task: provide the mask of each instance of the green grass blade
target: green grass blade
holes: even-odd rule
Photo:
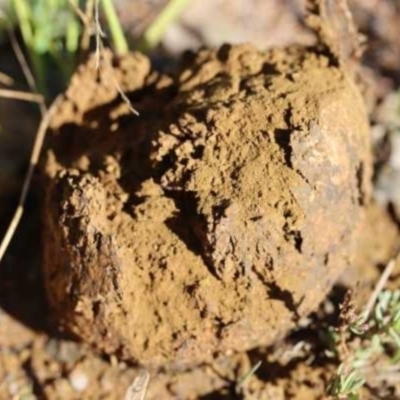
[[[28,5],[26,0],[13,0],[13,6],[20,28],[23,39],[27,47],[32,48],[34,40],[34,33],[31,25],[30,16],[31,13]]]
[[[118,54],[123,54],[128,53],[129,47],[122,28],[114,6],[112,0],[101,0],[101,4],[105,15],[112,38],[115,50]]]
[[[186,6],[189,0],[170,0],[163,10],[151,25],[145,32],[143,36],[143,40],[144,46],[148,49],[154,48],[160,41],[162,36],[167,28],[181,13]]]

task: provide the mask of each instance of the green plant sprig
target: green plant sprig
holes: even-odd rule
[[[12,10],[15,15],[16,21],[20,29],[21,35],[31,63],[36,82],[40,92],[48,97],[48,87],[47,83],[50,75],[54,73],[54,66],[62,73],[63,81],[67,81],[74,68],[79,47],[79,38],[81,31],[81,25],[79,20],[75,14],[71,10],[68,0],[12,0]]]
[[[369,366],[373,365],[382,356],[386,356],[392,364],[400,361],[400,290],[384,290],[379,295],[371,313],[354,314],[347,306],[346,312],[347,318],[345,326],[341,328],[339,334],[331,330],[332,340],[338,346],[344,343],[348,353],[340,365],[328,387],[328,393],[336,400],[346,399],[357,400],[359,396],[359,391],[367,381],[363,371]],[[340,348],[330,354],[340,355]]]
[[[27,51],[39,91],[48,98],[49,92],[48,88],[49,78],[57,71],[61,72],[61,82],[65,87],[76,65],[80,48],[80,39],[85,23],[76,12],[85,1],[73,0],[12,0],[10,14],[16,15],[13,19],[19,27],[24,45]],[[115,50],[119,54],[125,54],[129,48],[112,0],[95,0],[97,10],[100,6],[108,24]]]

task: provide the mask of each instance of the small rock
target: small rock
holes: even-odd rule
[[[89,380],[88,376],[81,370],[80,369],[76,369],[71,372],[69,379],[71,385],[74,389],[76,391],[81,392],[85,391],[88,386]]]

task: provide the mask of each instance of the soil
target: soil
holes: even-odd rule
[[[351,264],[358,232],[369,197],[371,165],[367,116],[360,93],[348,74],[318,48],[296,47],[262,53],[249,46],[223,46],[219,51],[202,51],[186,60],[179,75],[171,79],[151,72],[148,59],[135,54],[119,61],[124,75],[119,86],[133,99],[140,116],[113,116],[121,106],[93,75],[94,58],[75,75],[59,110],[53,147],[48,158],[44,225],[45,283],[51,306],[55,308],[63,327],[105,352],[146,365],[180,368],[210,361],[217,353],[226,355],[270,344],[320,303],[344,269]],[[101,107],[102,118],[92,127],[92,116]]]
[[[372,160],[369,153],[369,131],[364,104],[352,77],[326,49],[293,47],[261,53],[248,46],[225,46],[218,51],[203,51],[187,55],[178,74],[169,76],[153,71],[149,60],[137,52],[119,60],[107,55],[101,76],[94,74],[93,59],[77,71],[55,118],[48,151],[43,162],[44,192],[29,199],[28,210],[20,231],[0,269],[0,398],[77,399],[121,399],[141,369],[136,363],[144,364],[152,375],[146,399],[323,399],[335,364],[325,357],[321,331],[334,322],[346,288],[355,288],[354,298],[363,305],[387,261],[396,253],[400,237],[392,214],[370,200]],[[388,130],[379,113],[379,101],[396,86],[398,68],[390,50],[396,42],[386,18],[398,18],[387,1],[375,11],[372,0],[363,2],[355,15],[375,41],[366,56],[375,88],[368,104],[372,122]],[[369,384],[362,398],[400,398],[397,382]],[[39,205],[45,196],[43,243],[46,295],[44,299],[39,241]],[[141,116],[134,117],[116,89],[117,80]],[[238,383],[261,360],[261,366],[245,384]],[[374,163],[385,163],[380,141]],[[399,264],[389,285],[398,287]],[[310,166],[310,152],[316,163]]]
[[[146,400],[167,399],[294,399],[298,400],[323,399],[327,382],[334,367],[330,360],[320,361],[321,346],[319,333],[327,319],[325,308],[329,301],[336,311],[345,287],[362,287],[362,291],[357,291],[361,305],[379,275],[380,269],[392,255],[400,240],[397,228],[386,212],[375,204],[367,209],[367,219],[362,229],[363,233],[353,267],[333,290],[328,300],[318,313],[320,317],[312,316],[313,323],[307,323],[305,328],[299,327],[291,336],[269,348],[260,347],[250,352],[225,357],[221,356],[208,363],[195,368],[187,368],[177,372],[152,371]],[[86,344],[61,337],[38,323],[46,314],[46,308],[41,301],[40,276],[32,276],[32,272],[41,273],[35,269],[27,276],[25,266],[29,260],[38,256],[20,242],[13,245],[13,260],[9,260],[2,272],[0,299],[8,311],[26,322],[21,323],[4,312],[0,316],[1,320],[0,339],[1,346],[0,367],[0,399],[25,397],[31,399],[121,399],[129,386],[140,372],[139,368],[119,361],[114,357],[104,357],[93,352]],[[259,360],[262,365],[244,387],[236,389],[236,384]],[[22,224],[22,237],[32,241],[32,216]],[[400,264],[393,275],[400,276]],[[21,314],[21,309],[25,310],[26,314]],[[315,361],[310,360],[311,354]]]

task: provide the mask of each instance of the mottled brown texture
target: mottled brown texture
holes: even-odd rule
[[[370,161],[367,120],[362,98],[349,76],[329,57],[312,48],[295,47],[261,53],[248,46],[225,46],[217,51],[205,50],[186,58],[180,73],[173,80],[151,71],[147,59],[138,55],[128,56],[121,64],[130,66],[113,73],[141,115],[135,118],[121,101],[109,75],[97,83],[93,74],[93,61],[79,71],[73,79],[54,125],[55,134],[45,167],[47,179],[44,222],[46,287],[51,304],[63,327],[105,352],[149,365],[169,365],[179,368],[210,360],[215,353],[227,354],[269,344],[285,333],[300,317],[315,309],[340,274],[350,263],[370,189]]]

